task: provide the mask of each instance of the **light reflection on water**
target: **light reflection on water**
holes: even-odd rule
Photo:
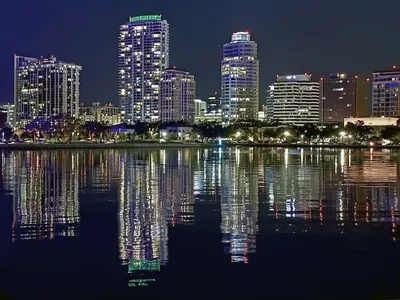
[[[337,150],[301,149],[220,148],[216,149],[120,150],[88,151],[45,151],[1,152],[1,189],[13,198],[12,241],[32,239],[54,239],[64,237],[79,238],[80,206],[87,194],[98,195],[97,201],[114,201],[118,203],[117,219],[118,225],[118,255],[121,262],[133,276],[129,281],[131,286],[146,285],[154,280],[154,274],[168,264],[169,256],[168,238],[171,228],[177,226],[193,226],[197,223],[196,206],[217,206],[220,213],[221,250],[231,262],[252,263],[251,257],[257,252],[257,237],[267,232],[279,234],[306,234],[314,232],[339,233],[374,230],[390,235],[394,243],[397,238],[399,178],[399,154],[384,150],[379,151],[342,149]]]

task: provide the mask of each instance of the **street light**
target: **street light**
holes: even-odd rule
[[[283,133],[285,137],[286,137],[290,136],[290,132],[288,131],[286,131]]]
[[[346,132],[342,131],[339,133],[339,134],[341,138],[341,142],[343,143],[343,140],[346,135]]]

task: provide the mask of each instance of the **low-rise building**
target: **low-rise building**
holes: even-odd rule
[[[79,109],[79,118],[84,122],[98,122],[110,125],[113,125],[121,123],[121,111],[119,107],[116,107],[111,104],[107,104],[102,106],[101,107],[100,102],[93,102],[91,106],[85,106],[81,105]]]
[[[258,110],[258,118],[256,118],[260,121],[264,121],[267,120],[266,112],[264,110],[260,110],[259,112]]]
[[[345,127],[348,123],[352,123],[355,124],[359,122],[366,126],[377,127],[396,126],[399,119],[400,118],[394,117],[368,117],[364,118],[344,118],[344,125]]]
[[[190,140],[190,136],[192,132],[192,127],[186,126],[168,126],[168,127],[160,129],[159,131],[160,135],[161,138],[167,140],[177,140],[181,141],[186,140]]]
[[[222,123],[222,118],[221,114],[212,114],[207,113],[202,116],[197,117],[195,120],[195,121],[197,124],[202,123]]]

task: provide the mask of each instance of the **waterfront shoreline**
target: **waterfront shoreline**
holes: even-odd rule
[[[48,143],[29,143],[7,144],[0,144],[0,150],[81,150],[88,149],[86,150],[97,149],[151,149],[174,148],[207,148],[230,147],[243,147],[272,148],[312,148],[341,149],[345,148],[360,149],[367,149],[371,148],[376,149],[400,149],[400,145],[388,145],[384,146],[378,145],[374,146],[362,145],[321,145],[299,144],[277,144],[255,143],[232,143],[220,145],[213,143],[181,143],[177,142],[163,143],[141,142],[135,143]]]

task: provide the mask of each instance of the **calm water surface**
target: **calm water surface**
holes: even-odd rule
[[[0,152],[0,276],[0,299],[6,299],[6,294],[14,299],[134,299],[139,296],[150,298],[172,297],[177,299],[204,298],[311,298],[344,298],[379,299],[400,297],[399,194],[399,152],[354,150],[223,148],[219,149],[49,151]]]

